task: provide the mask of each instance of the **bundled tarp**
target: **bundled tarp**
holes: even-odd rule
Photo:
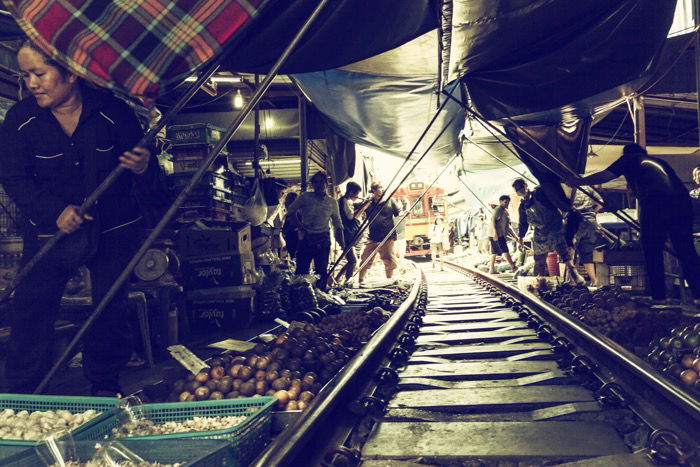
[[[102,0],[1,0],[28,37],[46,53],[80,76],[96,84],[136,96],[153,97],[172,84],[178,84],[221,51],[224,44],[256,15],[265,0],[209,0],[187,1],[145,0],[136,1]]]

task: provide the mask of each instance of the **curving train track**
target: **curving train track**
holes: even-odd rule
[[[664,378],[644,362],[579,321],[502,280],[451,263],[444,273],[426,269],[418,274],[412,295],[365,347],[323,390],[303,415],[277,437],[256,461],[256,465],[482,465],[486,466],[553,465],[580,462],[575,465],[632,466],[656,463],[696,465],[695,450],[700,429],[700,404],[694,398]]]

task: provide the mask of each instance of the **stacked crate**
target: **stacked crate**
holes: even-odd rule
[[[225,174],[221,174],[211,171],[207,171],[178,210],[175,220],[179,225],[184,225],[201,220],[214,220],[227,221],[232,219],[232,212],[233,198],[230,178]],[[176,197],[190,181],[192,173],[172,173],[167,179],[171,196]]]
[[[255,260],[251,248],[251,230],[249,224],[240,222],[198,224],[198,225],[180,232],[178,242],[178,251],[183,260],[183,276],[182,281],[187,293],[187,306],[192,330],[218,328],[230,329],[247,326],[251,319],[252,299],[254,292],[252,285],[256,280]]]
[[[212,152],[216,144],[221,140],[224,130],[218,127],[208,124],[193,124],[189,125],[175,125],[168,128],[167,135],[172,144],[170,151],[172,155],[173,172],[168,181],[173,197],[177,195],[188,183],[194,171],[200,168]],[[222,169],[217,170],[217,163],[214,163],[204,177],[181,207],[175,220],[181,224],[193,222],[201,219],[230,220],[232,215],[232,202],[231,181]]]

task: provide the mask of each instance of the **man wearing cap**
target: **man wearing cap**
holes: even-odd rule
[[[533,229],[532,243],[535,263],[534,276],[548,276],[546,260],[549,252],[554,251],[558,253],[560,262],[565,263],[571,283],[585,283],[585,281],[575,268],[570,251],[566,244],[565,237],[565,228],[562,215],[547,197],[543,190],[538,187],[531,191],[523,178],[517,178],[512,185],[515,191],[522,199],[519,208],[519,215],[520,221],[518,231],[518,236],[521,243],[531,224]]]
[[[368,218],[373,220],[369,227],[368,241],[362,253],[361,260],[364,264],[359,273],[359,281],[362,286],[364,279],[378,252],[384,264],[386,277],[390,279],[398,265],[394,251],[394,246],[397,236],[394,226],[394,218],[400,215],[401,211],[395,200],[390,199],[385,203],[380,202],[385,190],[380,182],[373,182],[370,187],[372,198],[368,210]]]
[[[297,263],[296,274],[305,275],[309,273],[311,263],[313,259],[315,272],[321,277],[317,284],[321,290],[325,290],[331,243],[330,234],[330,223],[332,223],[336,240],[340,246],[344,248],[343,226],[340,217],[337,201],[326,193],[327,176],[324,172],[318,171],[311,178],[311,184],[314,191],[302,193],[289,207],[287,217],[298,226],[300,240],[297,255]]]

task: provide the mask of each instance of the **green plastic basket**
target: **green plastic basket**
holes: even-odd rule
[[[181,467],[196,466],[210,467],[229,466],[235,465],[231,444],[223,440],[163,440],[157,441],[124,439],[119,441],[123,445],[148,462],[158,462],[164,464],[171,464],[178,463]],[[11,467],[36,467],[44,464],[33,448],[23,448],[23,452],[3,460],[1,465]],[[95,441],[77,441],[75,451],[77,461],[84,462],[93,459],[96,452]]]
[[[16,410],[26,410],[30,412],[54,410],[67,410],[73,413],[78,413],[93,409],[103,413],[75,429],[71,432],[75,440],[86,439],[84,433],[114,417],[117,413],[119,399],[115,398],[82,397],[70,396],[29,395],[16,394],[0,394],[0,410],[8,408]],[[17,452],[16,447],[26,448],[34,445],[36,441],[0,439],[0,459]]]
[[[257,397],[253,398],[229,399],[214,401],[151,404],[132,408],[137,416],[142,413],[145,418],[157,424],[173,421],[179,422],[199,417],[230,416],[248,416],[244,421],[233,427],[220,430],[182,433],[141,437],[117,438],[119,439],[156,441],[161,440],[194,439],[222,439],[230,441],[234,455],[235,465],[245,466],[259,454],[270,440],[271,428],[271,410],[276,401],[274,397]],[[120,410],[111,417],[83,433],[83,439],[102,440],[113,436],[112,430],[120,426],[128,420],[128,412]]]

